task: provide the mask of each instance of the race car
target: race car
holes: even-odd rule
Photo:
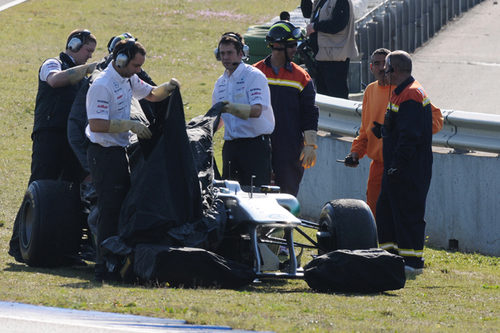
[[[340,249],[367,249],[378,247],[374,217],[364,201],[353,199],[337,199],[325,203],[317,222],[300,219],[300,204],[294,196],[280,192],[277,186],[243,187],[236,181],[217,179],[214,163],[212,137],[220,115],[220,106],[215,105],[207,114],[196,118],[186,125],[180,94],[177,90],[164,104],[163,121],[150,154],[141,156],[132,175],[132,187],[122,207],[118,236],[120,251],[127,249],[118,271],[138,244],[152,244],[179,248],[186,247],[199,248],[250,267],[257,278],[302,278],[301,257],[304,249],[316,249],[318,255]],[[90,183],[82,188],[72,183],[55,180],[39,180],[30,184],[20,209],[20,247],[23,260],[30,266],[52,267],[71,264],[80,259],[91,261],[96,246],[93,235],[98,212]],[[298,242],[293,238],[298,234],[305,240]],[[307,231],[313,229],[315,234]]]

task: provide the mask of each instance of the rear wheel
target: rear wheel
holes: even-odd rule
[[[377,232],[375,220],[367,204],[363,201],[355,199],[340,199],[333,200],[325,204],[321,212],[317,237],[319,250],[319,254],[330,252],[339,249],[350,249],[348,250],[378,248]]]
[[[78,252],[82,236],[82,223],[84,218],[78,188],[67,182],[51,180],[41,180],[32,182],[29,186],[22,203],[20,215],[19,236],[20,248],[23,259],[29,266],[46,267],[60,266],[73,262]]]

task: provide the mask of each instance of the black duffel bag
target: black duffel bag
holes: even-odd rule
[[[406,280],[404,268],[404,259],[400,256],[392,254],[382,249],[368,249],[366,250],[336,250],[317,257],[307,264],[304,268],[304,275],[307,283],[312,289],[322,292],[354,292],[369,293],[400,289],[404,287]]]

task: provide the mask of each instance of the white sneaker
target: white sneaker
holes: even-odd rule
[[[406,278],[414,278],[418,275],[422,274],[423,272],[423,268],[416,268],[406,265],[405,266],[405,274]]]

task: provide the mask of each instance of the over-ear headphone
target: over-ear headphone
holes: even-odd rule
[[[394,69],[391,63],[391,57],[390,54],[387,58],[386,62],[387,68],[385,71],[385,74],[393,73],[394,71]]]
[[[118,68],[123,68],[127,66],[132,57],[132,49],[135,45],[136,42],[135,39],[126,39],[126,42],[122,44],[117,44],[114,51],[113,56],[115,63]]]
[[[87,39],[91,34],[90,30],[84,29],[86,30],[78,31],[68,37],[68,41],[66,47],[66,49],[68,49],[73,52],[78,52],[85,43]]]
[[[227,37],[235,39],[239,45],[239,51],[240,49],[243,53],[243,60],[244,60],[248,59],[249,55],[249,50],[250,50],[249,46],[243,43],[242,38],[235,33],[233,32],[227,32],[222,35],[217,48],[214,49],[214,53],[217,60],[219,61],[221,60],[220,55],[219,47],[224,37]]]

